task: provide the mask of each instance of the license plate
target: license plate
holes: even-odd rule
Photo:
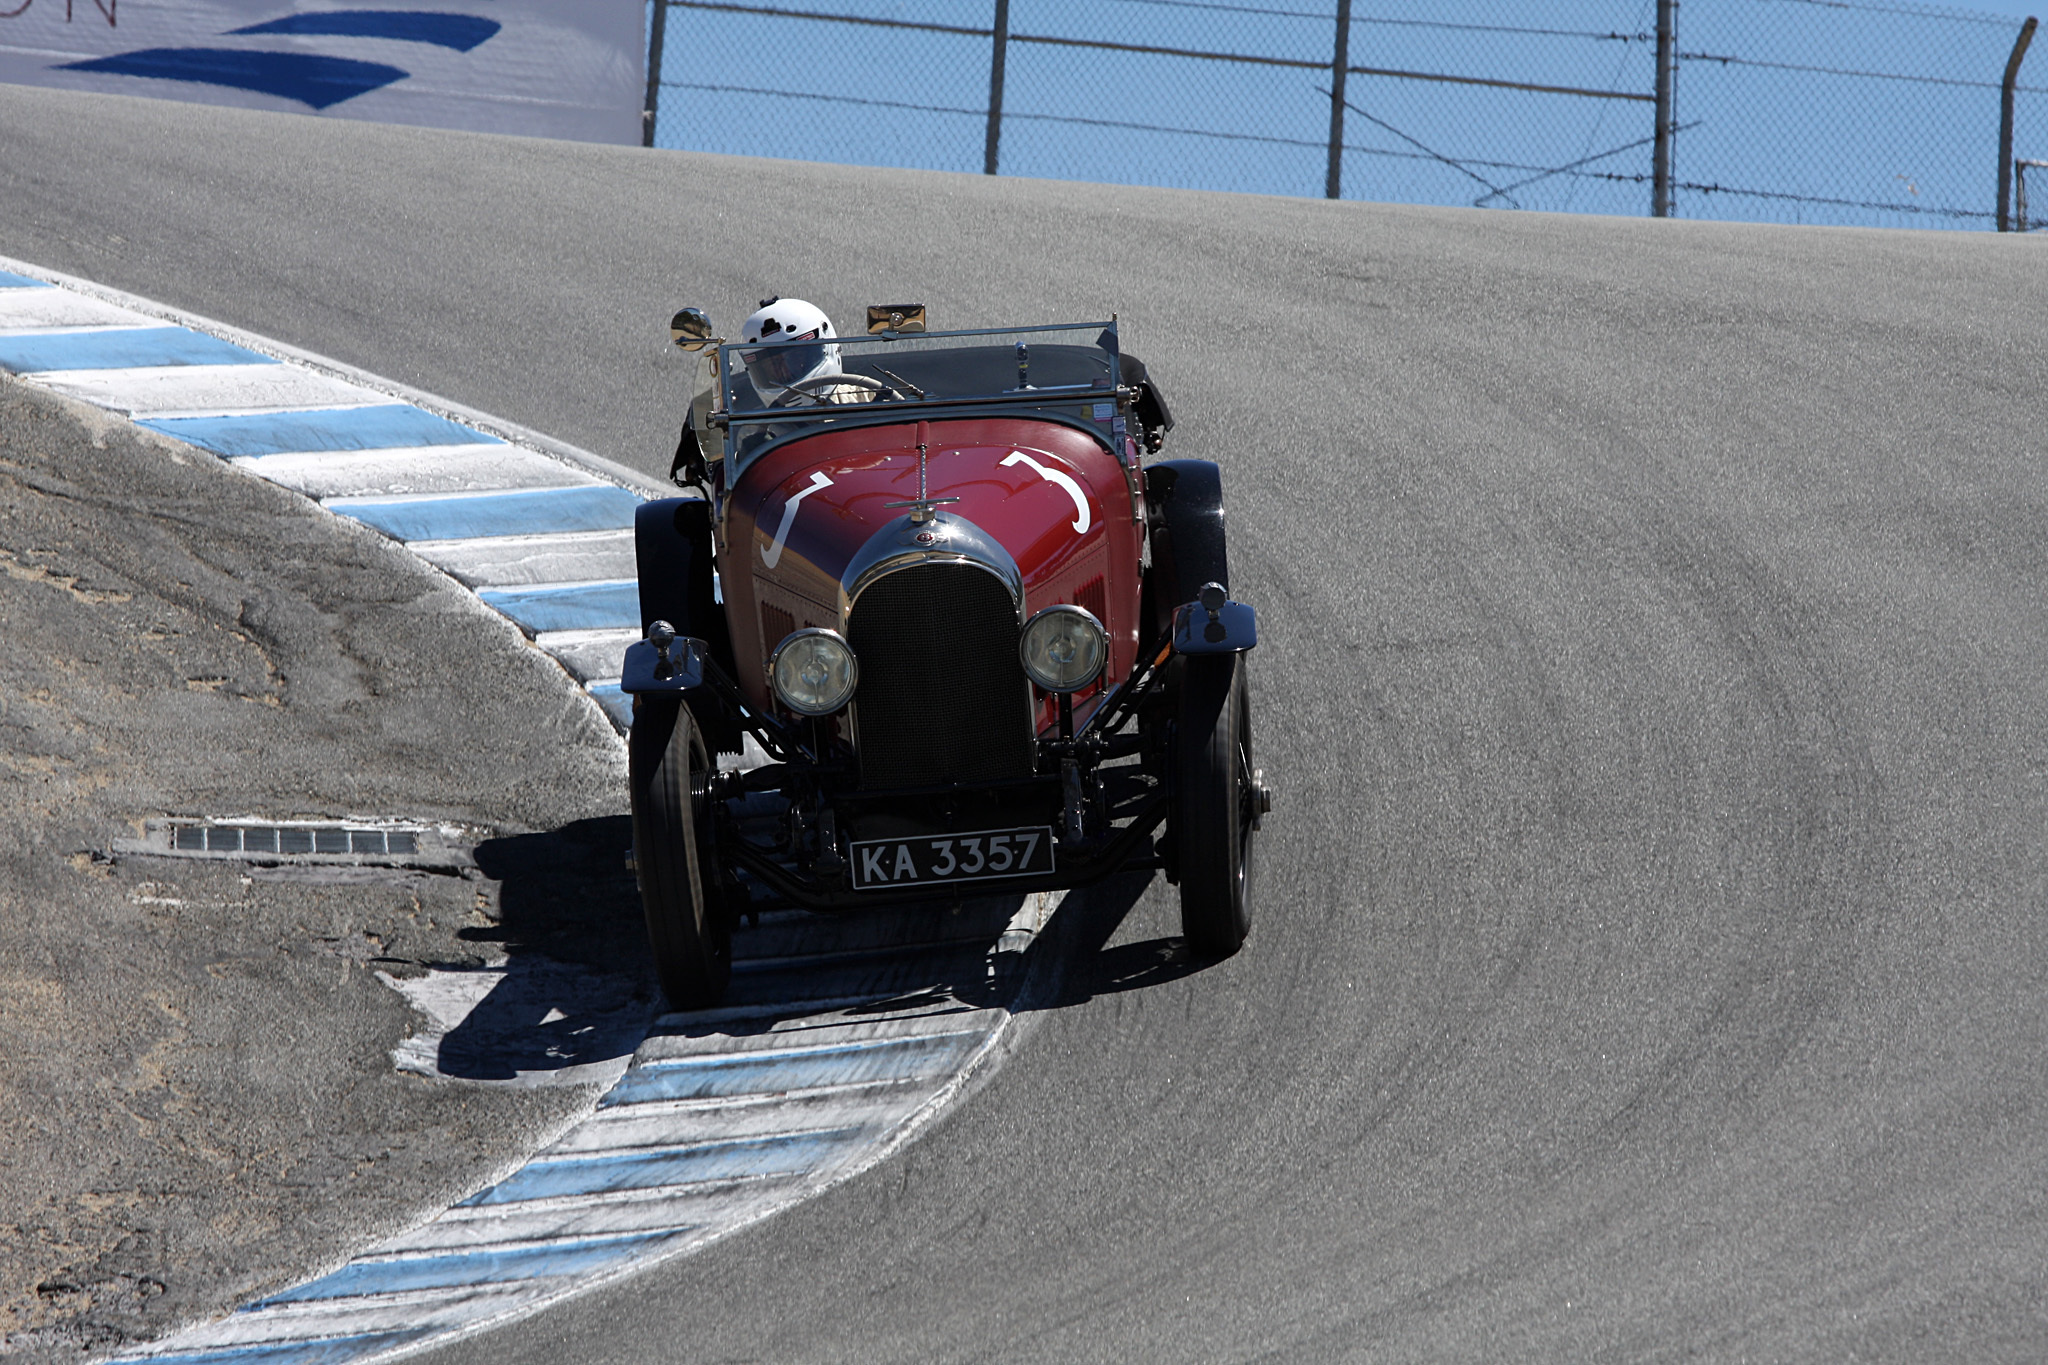
[[[863,841],[852,843],[854,889],[884,889],[928,884],[997,879],[1048,873],[1054,870],[1052,830],[1047,827],[972,832],[938,837]]]

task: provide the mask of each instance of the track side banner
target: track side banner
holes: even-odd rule
[[[0,0],[0,81],[436,127],[638,145],[645,88],[645,0],[429,0],[412,7],[313,0]]]

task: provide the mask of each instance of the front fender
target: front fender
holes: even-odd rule
[[[1168,460],[1144,467],[1152,565],[1147,584],[1155,615],[1147,625],[1154,639],[1170,631],[1175,607],[1196,600],[1204,584],[1218,583],[1228,592],[1230,583],[1221,474],[1217,464],[1198,460]]]
[[[622,691],[688,691],[690,707],[708,741],[721,753],[739,753],[742,742],[738,718],[702,685],[701,659],[707,659],[734,676],[731,640],[724,609],[718,600],[710,504],[699,498],[675,498],[644,502],[635,513],[635,543],[642,636],[656,619],[669,622],[678,637],[677,646],[690,642],[668,677],[657,677],[654,646],[643,639],[629,647],[622,669]]]
[[[725,615],[716,587],[710,503],[698,498],[676,498],[644,502],[635,513],[635,542],[642,634],[656,620],[668,621],[678,636],[701,640],[710,659],[732,674],[732,651]]]

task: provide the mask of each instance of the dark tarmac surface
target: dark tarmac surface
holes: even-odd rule
[[[469,137],[0,88],[0,251],[148,295],[359,364],[651,470],[666,468],[680,398],[662,326],[686,302],[729,325],[768,292],[806,296],[844,317],[869,301],[922,297],[938,326],[1120,315],[1182,421],[1170,452],[1224,464],[1238,588],[1262,613],[1253,677],[1261,758],[1279,787],[1251,945],[1221,967],[1174,970],[1168,889],[1070,900],[1070,987],[1000,1070],[927,1137],[869,1176],[703,1253],[430,1357],[437,1362],[1527,1360],[2039,1361],[2048,1348],[2048,590],[2043,242],[1968,234],[1834,231],[1326,204],[773,163]]]
[[[501,1090],[397,1075],[387,1054],[419,1021],[377,976],[541,954],[637,975],[638,908],[618,867],[625,836],[610,812],[621,759],[608,727],[539,653],[389,544],[199,453],[0,378],[0,824],[0,1247],[0,1332],[8,1355],[57,1365],[234,1305],[474,1187],[590,1102],[588,1088]],[[271,867],[107,856],[148,817],[250,814],[290,819],[388,815],[482,827],[471,874]],[[510,718],[528,740],[508,747],[498,724]],[[561,903],[567,879],[584,903]]]

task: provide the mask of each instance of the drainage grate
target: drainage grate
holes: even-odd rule
[[[242,818],[148,820],[141,840],[116,839],[113,852],[133,855],[239,859],[263,863],[308,862],[365,863],[424,868],[461,868],[473,865],[468,848],[489,832],[441,825],[363,820],[338,822],[257,820]]]
[[[191,824],[172,826],[172,848],[181,852],[288,855],[413,856],[419,853],[419,830],[409,829],[282,825],[212,825]]]

